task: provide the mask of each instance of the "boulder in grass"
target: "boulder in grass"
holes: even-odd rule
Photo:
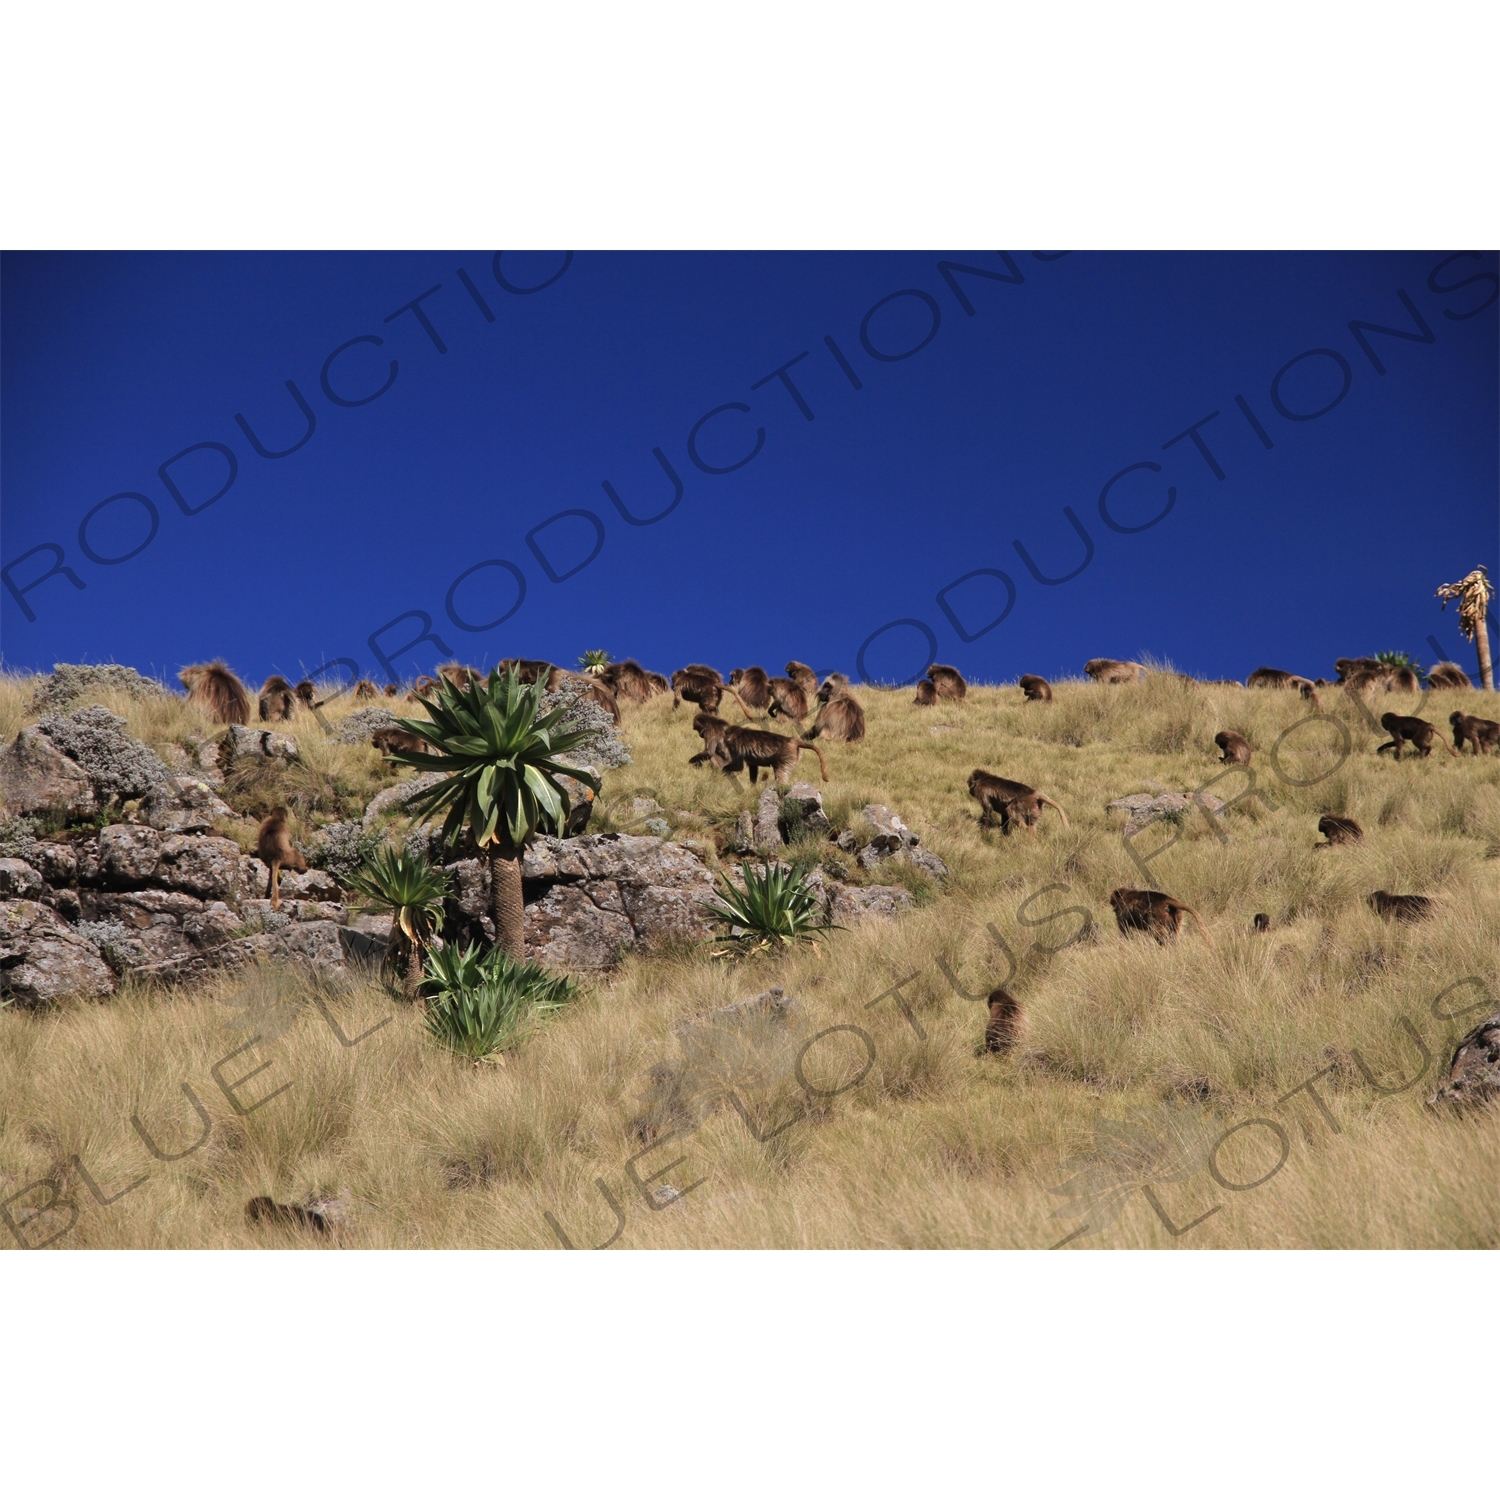
[[[1446,1081],[1427,1101],[1430,1106],[1449,1105],[1463,1107],[1488,1103],[1500,1097],[1500,1012],[1474,1027],[1459,1043],[1450,1062]]]
[[[49,813],[67,818],[90,817],[98,810],[98,799],[92,782],[83,767],[63,753],[37,725],[21,729],[15,741],[0,754],[0,803],[10,814]]]
[[[102,998],[114,993],[115,976],[93,943],[57,919],[56,913],[38,902],[23,900],[0,900],[0,993],[7,999],[26,1006],[44,1006],[69,995]]]

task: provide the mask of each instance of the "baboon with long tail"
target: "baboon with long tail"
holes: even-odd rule
[[[307,860],[295,847],[290,838],[287,808],[278,805],[260,824],[257,835],[257,856],[269,867],[268,896],[273,910],[280,910],[279,882],[281,869],[285,867],[297,872],[306,872],[308,868]]]
[[[981,769],[974,769],[968,781],[969,794],[981,804],[980,826],[990,827],[997,818],[1003,834],[1009,834],[1012,823],[1018,823],[1030,832],[1035,832],[1040,822],[1044,805],[1056,809],[1065,829],[1069,826],[1064,810],[1051,798],[1027,785],[996,776]]]
[[[714,763],[727,775],[733,775],[748,765],[750,783],[756,784],[760,768],[770,769],[777,782],[787,782],[804,749],[812,751],[817,756],[824,781],[830,780],[826,759],[821,748],[812,740],[786,737],[770,731],[754,729],[744,725],[733,725],[714,715],[701,712],[694,717],[693,726],[704,740],[704,750],[690,759],[690,764]]]
[[[1138,931],[1146,932],[1161,945],[1168,937],[1177,938],[1183,912],[1192,915],[1206,938],[1207,934],[1201,918],[1194,909],[1162,892],[1117,887],[1108,900],[1115,914],[1119,931],[1126,936]]]

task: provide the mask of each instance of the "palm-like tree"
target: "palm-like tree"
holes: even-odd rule
[[[405,806],[423,821],[443,812],[445,838],[454,843],[466,825],[489,861],[491,914],[499,944],[516,959],[525,958],[521,866],[525,844],[538,832],[562,832],[571,804],[557,778],[565,775],[598,791],[601,783],[592,774],[557,761],[555,757],[581,745],[589,734],[561,728],[565,707],[542,713],[545,679],[527,686],[514,665],[502,677],[496,667],[485,680],[473,680],[461,688],[444,679],[426,700],[430,719],[397,722],[432,745],[435,752],[394,751],[391,759],[424,770],[448,773],[445,780],[412,797]]]
[[[424,858],[387,846],[376,851],[347,881],[352,889],[369,899],[365,910],[392,912],[391,940],[388,951],[393,961],[404,938],[407,950],[403,986],[406,997],[415,1000],[423,974],[423,952],[442,925],[447,884],[443,871],[433,869]]]
[[[1460,629],[1465,638],[1475,641],[1482,688],[1489,691],[1494,689],[1493,670],[1486,621],[1488,604],[1495,592],[1482,565],[1456,583],[1442,585],[1435,595],[1446,603],[1450,600],[1458,600]]]

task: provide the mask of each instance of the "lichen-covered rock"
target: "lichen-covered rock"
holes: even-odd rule
[[[755,848],[764,851],[780,849],[784,842],[780,828],[781,806],[777,788],[773,785],[763,789],[760,794],[753,830],[753,843]]]
[[[31,1006],[45,1005],[70,994],[102,999],[115,991],[115,977],[94,945],[60,921],[49,908],[31,900],[0,900],[0,993],[18,1003]]]
[[[590,882],[586,884],[558,884],[551,886],[542,898],[524,909],[528,958],[563,970],[603,970],[615,966],[623,952],[635,946],[637,934],[624,910],[619,887],[612,882]]]
[[[328,871],[313,869],[305,872],[283,871],[278,885],[281,897],[306,901],[328,903],[341,903],[345,898],[338,882]],[[250,863],[260,864],[258,860]]]
[[[151,827],[165,833],[184,834],[210,831],[217,820],[234,818],[235,814],[214,792],[208,783],[200,778],[184,775],[171,777],[155,785],[141,801],[140,814]]]
[[[2,858],[0,862],[0,898],[15,899],[37,899],[42,893],[43,880],[41,874],[27,862],[14,858]]]
[[[143,967],[140,972],[144,975],[172,982],[184,982],[216,972],[258,962],[268,962],[336,971],[341,970],[344,962],[344,950],[340,940],[341,925],[333,921],[290,922],[276,930],[240,937],[207,949]]]
[[[1212,814],[1218,813],[1225,806],[1222,800],[1206,793],[1181,793],[1168,791],[1156,794],[1148,793],[1131,794],[1105,804],[1108,811],[1122,811],[1129,814],[1125,832],[1132,833],[1161,818],[1181,818],[1197,805]]]
[[[91,704],[66,715],[46,715],[35,727],[49,738],[54,746],[83,770],[101,801],[137,799],[170,774],[165,764],[144,744],[127,733],[125,720],[98,704]]]
[[[850,927],[873,921],[890,921],[914,906],[913,895],[902,887],[882,886],[854,887],[833,883],[830,907],[830,918],[837,926]]]
[[[787,788],[782,798],[782,823],[818,835],[825,834],[831,826],[823,806],[822,792],[810,782],[800,781]]]
[[[1427,1101],[1430,1106],[1446,1105],[1465,1106],[1488,1103],[1500,1097],[1500,1012],[1474,1027],[1459,1043],[1450,1062],[1446,1082]]]
[[[446,779],[444,773],[428,772],[418,774],[378,793],[366,807],[363,822],[368,827],[376,818],[389,811],[399,811],[409,799],[418,793]]]
[[[295,737],[275,731],[242,725],[230,725],[218,743],[217,756],[219,770],[226,771],[246,759],[279,759],[285,761],[295,760],[298,756],[298,744]]]
[[[77,882],[79,865],[76,852],[70,845],[44,841],[36,845],[36,865],[43,879],[51,886],[68,886]]]
[[[163,836],[150,826],[128,824],[114,824],[101,829],[98,840],[98,870],[100,880],[108,886],[123,887],[145,884],[154,877],[161,859]]]
[[[185,893],[148,889],[127,892],[86,890],[80,895],[81,915],[85,932],[99,942],[115,968],[136,969],[194,952],[206,944],[195,940],[187,929],[190,922],[195,933],[203,931],[204,902]]]
[[[0,805],[13,814],[49,813],[65,817],[87,817],[97,812],[98,800],[93,783],[82,767],[63,753],[39,727],[33,725],[22,729],[15,740],[0,756]]]
[[[155,878],[167,888],[186,891],[203,898],[234,901],[241,896],[240,869],[241,854],[237,844],[229,839],[188,835],[171,835],[162,840]]]
[[[63,709],[82,695],[103,689],[125,693],[136,699],[161,700],[171,696],[159,681],[142,676],[135,668],[114,663],[88,664],[55,663],[52,674],[38,678],[32,700],[32,710],[38,712]]]

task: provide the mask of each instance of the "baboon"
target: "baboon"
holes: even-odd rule
[[[824,781],[830,780],[826,759],[820,747],[812,740],[796,739],[742,725],[733,725],[708,713],[698,713],[694,718],[693,727],[704,739],[704,751],[690,759],[690,764],[715,763],[729,776],[748,766],[750,783],[756,784],[760,768],[771,769],[777,782],[788,781],[803,749],[812,750],[818,758]]]
[[[711,714],[717,713],[725,686],[721,674],[711,667],[693,664],[673,672],[670,680],[674,710],[684,701],[698,704],[702,710]]]
[[[309,710],[317,706],[315,696],[315,687],[311,679],[303,679],[296,686],[294,690],[296,698]]]
[[[1252,756],[1251,747],[1243,736],[1233,731],[1220,731],[1214,738],[1214,742],[1222,752],[1221,763],[1227,765],[1250,765]]]
[[[769,678],[768,685],[772,700],[769,711],[771,718],[782,717],[798,724],[806,717],[809,710],[809,694],[800,683],[786,677]]]
[[[406,696],[408,701],[423,703],[438,690],[438,680],[432,676],[420,675],[415,681]]]
[[[1253,919],[1253,930],[1257,933],[1262,933],[1269,930],[1270,922],[1268,914],[1264,913],[1256,913]]]
[[[854,744],[865,737],[865,718],[862,706],[856,697],[846,688],[839,688],[827,696],[820,690],[819,697],[822,703],[808,736],[809,739],[822,738]]]
[[[1097,683],[1109,685],[1144,681],[1147,675],[1145,668],[1136,663],[1102,658],[1085,662],[1084,672]]]
[[[1316,691],[1316,685],[1306,678],[1293,676],[1290,685],[1298,690],[1300,694],[1314,709],[1321,710],[1321,703]]]
[[[917,690],[914,702],[917,706],[932,706],[937,702],[938,694],[934,683],[928,678],[923,678],[917,685]]]
[[[989,1018],[985,1033],[985,1051],[991,1053],[1003,1053],[1011,1049],[1016,1040],[1021,1020],[1021,1008],[1019,1002],[1001,987],[991,992],[988,998]]]
[[[1047,680],[1039,676],[1027,674],[1019,677],[1018,684],[1025,694],[1025,700],[1050,703],[1053,699],[1051,687]]]
[[[552,674],[556,670],[551,662],[531,659],[504,659],[498,663],[497,670],[503,678],[513,667],[517,673],[519,681],[526,685],[533,685],[543,677],[547,677],[550,687]]]
[[[486,679],[485,674],[454,661],[442,664],[436,670],[439,677],[448,681],[451,685],[460,690],[466,690],[472,686],[482,686]]]
[[[773,701],[768,674],[759,665],[746,668],[737,668],[730,673],[729,684],[734,687],[742,705],[756,713],[766,713],[770,711]]]
[[[1327,843],[1315,844],[1315,848],[1326,848],[1362,842],[1364,837],[1362,826],[1352,819],[1324,813],[1320,818],[1317,826],[1319,833],[1325,836]]]
[[[1450,716],[1454,749],[1461,752],[1466,742],[1470,745],[1475,755],[1488,754],[1492,750],[1500,750],[1500,723],[1468,715],[1455,710]]]
[[[259,720],[267,722],[281,722],[291,720],[297,700],[297,694],[284,676],[273,674],[264,684],[259,695],[258,706]]]
[[[1119,888],[1111,893],[1109,900],[1114,911],[1120,932],[1128,937],[1134,931],[1146,931],[1159,943],[1164,943],[1167,937],[1177,937],[1182,913],[1186,912],[1192,915],[1206,938],[1206,929],[1197,912],[1169,895],[1155,891]]]
[[[1371,657],[1361,657],[1357,658],[1339,658],[1334,663],[1337,675],[1336,680],[1340,685],[1356,675],[1373,673],[1378,674],[1384,671],[1384,664]]]
[[[308,862],[292,843],[288,826],[288,812],[284,806],[277,806],[260,824],[257,835],[257,856],[270,870],[267,895],[273,910],[280,910],[279,883],[281,869],[285,867],[297,872],[307,872]]]
[[[1377,754],[1394,747],[1397,761],[1402,759],[1404,741],[1410,740],[1416,747],[1423,759],[1430,755],[1434,738],[1452,756],[1457,757],[1457,751],[1438,735],[1434,725],[1419,718],[1386,713],[1381,718],[1381,725],[1392,736],[1391,740],[1377,747]]]
[[[602,680],[589,674],[572,672],[553,666],[548,677],[548,692],[557,692],[564,682],[576,684],[583,694],[609,713],[617,726],[621,721],[621,714],[617,699]]]
[[[1292,673],[1262,666],[1248,675],[1245,685],[1250,688],[1268,688],[1285,689],[1300,688],[1300,684],[1309,680]]]
[[[188,689],[188,702],[197,704],[220,724],[248,724],[250,719],[250,700],[244,686],[220,658],[211,663],[188,666],[179,673],[179,681]]]
[[[1395,895],[1382,890],[1372,893],[1367,899],[1368,904],[1384,919],[1407,923],[1419,922],[1431,917],[1433,905],[1431,898],[1419,895]]]
[[[366,679],[361,679],[355,685],[354,694],[357,700],[366,700],[380,696],[375,684]]]
[[[658,674],[648,673],[632,658],[622,662],[609,664],[599,678],[620,701],[645,702],[667,688],[666,680]]]
[[[1460,667],[1453,663],[1445,662],[1434,666],[1428,674],[1428,688],[1433,691],[1442,690],[1467,689],[1472,687],[1472,681]]]
[[[969,794],[981,804],[980,826],[993,826],[994,819],[998,818],[1002,833],[1008,835],[1014,821],[1033,833],[1039,824],[1044,804],[1059,812],[1064,828],[1069,826],[1064,810],[1050,797],[1024,784],[1001,778],[981,769],[974,769],[968,781]]]
[[[819,702],[824,703],[828,702],[833,693],[839,689],[850,687],[850,682],[846,675],[839,672],[832,672],[824,681],[818,691],[817,698]]]
[[[932,665],[927,670],[927,677],[934,685],[936,696],[940,699],[962,700],[966,697],[967,687],[966,681],[956,669],[948,666]]]
[[[801,686],[809,701],[816,697],[819,685],[816,674],[811,668],[798,661],[788,661],[785,668],[787,677]]]
[[[1421,693],[1421,682],[1414,670],[1408,667],[1402,666],[1390,669],[1386,683],[1387,691],[1417,694]]]
[[[398,696],[398,686],[394,683],[387,683],[384,689],[384,696],[390,697],[394,697]]]
[[[385,727],[371,735],[370,744],[384,755],[388,755],[398,750],[410,752],[434,754],[441,753],[435,746],[415,733],[395,727]]]
[[[328,1232],[329,1224],[322,1213],[293,1204],[279,1204],[267,1195],[250,1199],[246,1206],[246,1219],[253,1224],[265,1222],[292,1227],[310,1227],[322,1233]]]

